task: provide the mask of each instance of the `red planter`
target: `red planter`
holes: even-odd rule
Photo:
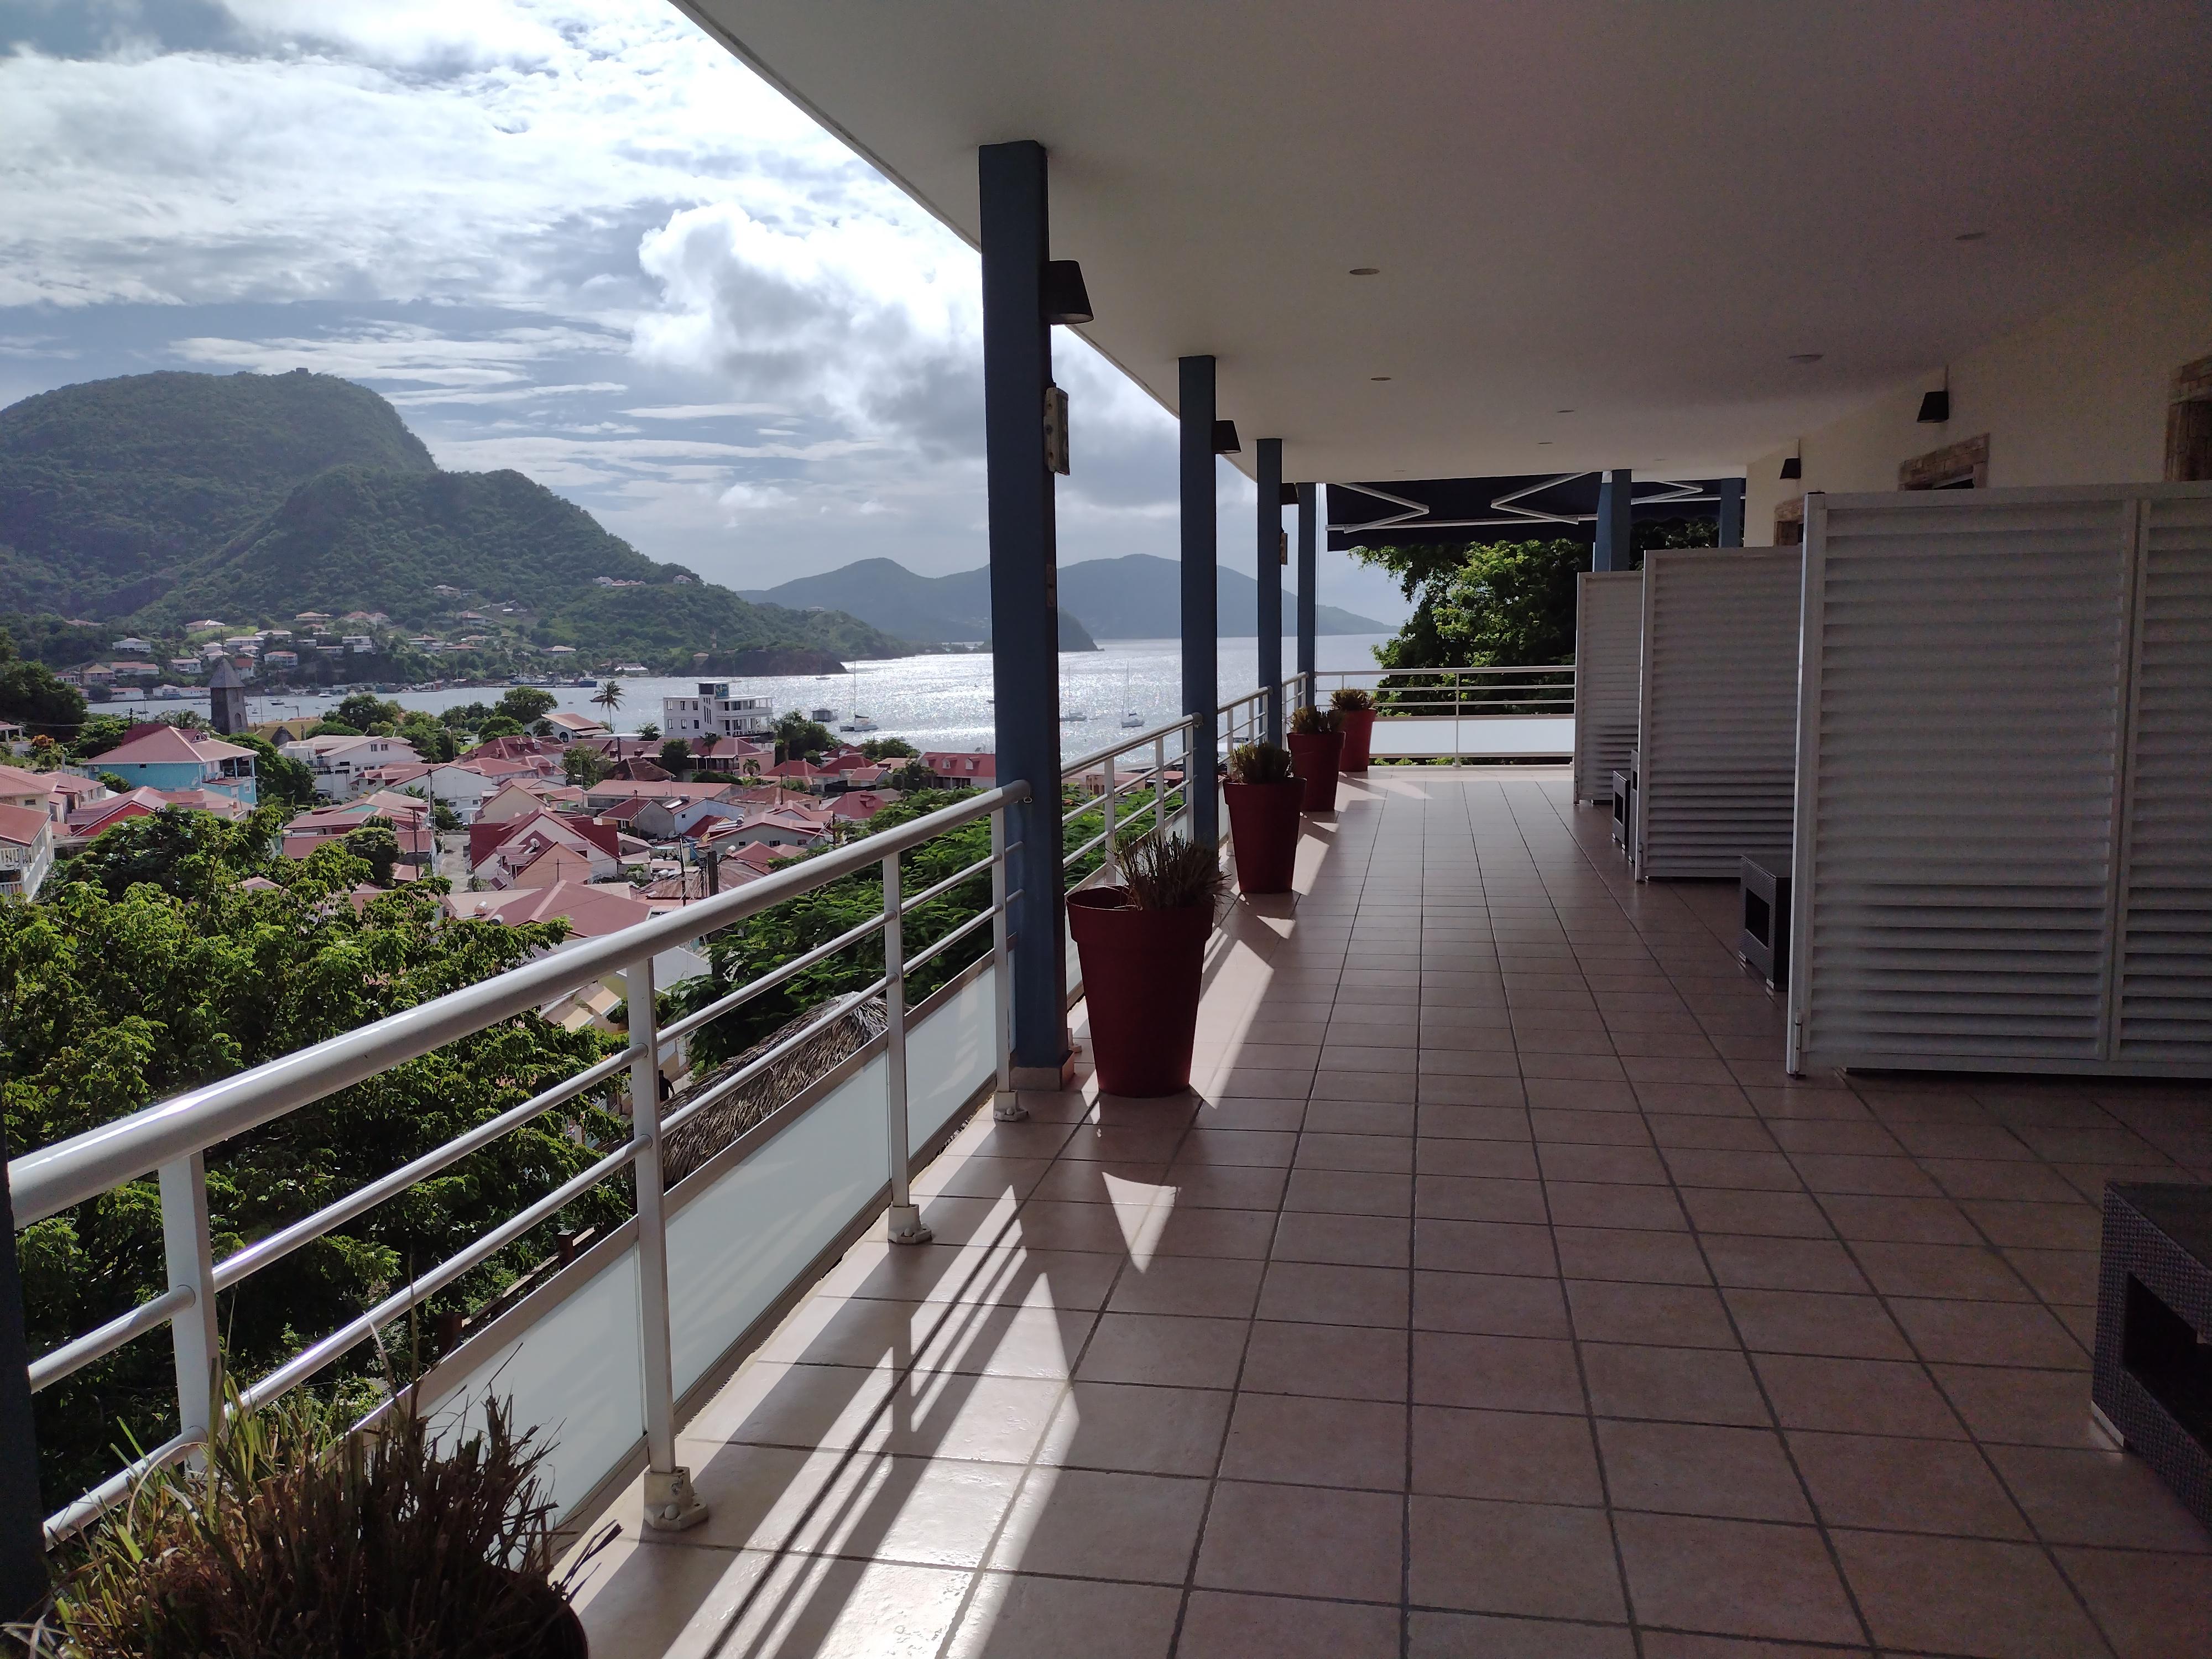
[[[1293,757],[1294,771],[1304,784],[1304,811],[1310,812],[1334,811],[1340,756],[1345,739],[1340,732],[1306,734],[1289,733],[1285,740]]]
[[[1068,895],[1067,922],[1077,944],[1089,1016],[1092,1053],[1102,1091],[1122,1097],[1151,1097],[1177,1094],[1189,1086],[1205,950],[1214,921],[1212,905],[1152,912],[1127,906],[1122,889],[1097,886]]]
[[[1297,778],[1284,782],[1243,784],[1230,781],[1223,786],[1232,832],[1232,847],[1239,889],[1247,895],[1285,893],[1291,890],[1305,784]]]
[[[1340,767],[1344,773],[1365,773],[1370,766],[1371,734],[1376,712],[1371,708],[1340,711],[1340,727],[1343,742]]]

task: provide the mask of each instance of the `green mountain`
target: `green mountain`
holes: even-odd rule
[[[878,557],[742,595],[749,599],[790,606],[835,608],[915,640],[978,641],[989,634],[989,571],[979,569],[933,578],[917,575],[891,560]],[[1169,638],[1180,633],[1180,565],[1173,561],[1142,555],[1084,562],[1060,568],[1057,577],[1063,619],[1078,619],[1090,635],[1101,638]],[[1224,567],[1216,572],[1219,634],[1227,637],[1256,634],[1259,584],[1252,578]],[[1332,606],[1318,605],[1316,627],[1321,634],[1388,634],[1389,624]],[[1286,588],[1283,599],[1285,629],[1295,629],[1296,595]]]
[[[330,467],[349,465],[420,477],[436,471],[428,451],[382,398],[349,381],[301,371],[277,376],[160,373],[84,383],[30,397],[0,410],[0,609],[123,616],[153,599],[178,570],[220,549],[280,505],[295,487]]]
[[[902,635],[834,611],[754,605],[677,565],[655,562],[603,528],[588,513],[516,471],[443,472],[381,397],[343,380],[297,371],[279,376],[155,374],[58,388],[0,410],[0,611],[106,617],[150,637],[175,638],[185,621],[203,617],[285,623],[300,612],[383,611],[396,626],[452,637],[475,628],[514,643],[574,645],[586,660],[618,657],[672,671],[751,653],[885,656],[908,652]],[[479,609],[495,619],[472,623],[457,613]]]

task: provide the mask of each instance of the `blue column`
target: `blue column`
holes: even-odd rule
[[[1044,405],[1051,374],[1049,330],[1043,319],[1041,287],[1049,244],[1046,153],[1040,144],[1025,141],[983,146],[979,150],[988,506],[997,780],[1002,785],[1018,779],[1030,784],[1033,799],[1009,813],[1010,887],[1022,895],[1013,908],[1012,1079],[1018,1088],[1059,1088],[1069,1073],[1061,859],[1054,494],[1045,450]]]
[[[1717,545],[1726,548],[1741,548],[1744,544],[1746,481],[1738,477],[1720,480],[1719,490]]]
[[[1316,531],[1321,512],[1321,485],[1303,483],[1297,486],[1297,652],[1300,706],[1311,707],[1315,703],[1316,640]]]
[[[1218,732],[1217,544],[1213,427],[1216,416],[1216,362],[1210,355],[1179,359],[1179,451],[1181,557],[1181,623],[1184,713],[1196,720],[1196,738],[1186,762],[1186,789],[1194,839],[1218,843],[1218,792],[1213,783]]]
[[[1601,572],[1629,570],[1633,565],[1632,520],[1632,475],[1628,470],[1616,470],[1606,473],[1601,486],[1596,520],[1593,569]]]
[[[1283,678],[1281,644],[1282,631],[1281,496],[1282,441],[1279,439],[1260,439],[1255,453],[1258,495],[1256,543],[1258,592],[1257,641],[1257,676],[1260,686],[1267,691],[1265,736],[1267,742],[1279,745],[1282,743],[1284,720],[1280,687]]]
[[[29,1360],[11,1200],[6,1181],[7,1142],[3,1125],[0,1125],[0,1620],[27,1620],[47,1589],[33,1401],[27,1375]]]

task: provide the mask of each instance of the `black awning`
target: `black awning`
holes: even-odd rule
[[[1328,546],[1332,550],[1391,544],[1564,539],[1593,542],[1601,474],[1586,472],[1561,475],[1532,475],[1330,484],[1328,488]],[[1637,520],[1717,519],[1719,480],[1698,479],[1672,482],[1646,479],[1634,483],[1633,516]]]

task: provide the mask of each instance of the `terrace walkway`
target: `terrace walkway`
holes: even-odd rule
[[[640,1541],[635,1491],[583,1600],[596,1659],[667,1655],[1252,1656],[1496,1656],[1530,1659],[1741,1659],[1851,1652],[2144,1658],[2212,1653],[2212,1540],[2143,1469],[2098,1439],[2086,1406],[2100,1188],[2107,1177],[2212,1174],[2212,1093],[2083,1080],[1786,1078],[1778,1007],[1732,958],[1732,889],[1634,886],[1559,772],[1494,777],[1426,770],[1377,773],[1304,848],[1298,901],[1237,907],[1207,994],[1199,1097],[1158,1103],[1031,1097],[1032,1123],[971,1122],[920,1182],[939,1243],[915,1251],[862,1243],[690,1428],[685,1447],[713,1517],[691,1534]]]

